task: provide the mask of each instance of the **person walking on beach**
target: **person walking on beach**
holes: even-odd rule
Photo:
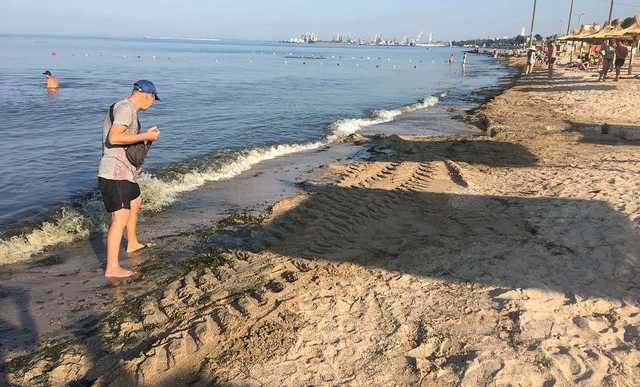
[[[455,64],[455,57],[453,53],[451,53],[451,54],[448,61],[449,65],[453,64],[454,62]]]
[[[533,70],[536,58],[536,50],[534,47],[530,47],[527,53],[527,63],[525,71],[525,76],[527,76],[531,74]]]
[[[141,171],[133,166],[127,157],[125,148],[130,145],[146,141],[154,142],[158,140],[160,133],[158,127],[153,127],[140,134],[140,123],[138,119],[138,112],[148,110],[158,98],[156,87],[151,81],[141,80],[134,84],[132,93],[129,97],[114,104],[112,108],[113,114],[109,113],[104,121],[102,141],[103,153],[100,161],[98,175],[98,182],[106,210],[111,214],[111,222],[107,236],[107,262],[105,276],[110,277],[122,278],[130,276],[134,273],[121,267],[119,261],[119,253],[121,241],[125,230],[127,231],[127,253],[132,253],[143,249],[148,246],[138,241],[136,231],[137,217],[142,201],[139,185],[135,182]]]
[[[59,82],[48,69],[42,74],[45,76],[47,87],[47,89],[51,90],[55,90],[59,88]]]
[[[466,65],[468,61],[468,55],[466,52],[463,54],[461,67],[462,73],[465,73],[466,67]]]
[[[601,51],[602,57],[602,63],[603,67],[601,72],[599,76],[599,81],[606,81],[609,72],[612,66],[614,55],[614,51],[610,42],[605,42],[602,52]]]
[[[615,55],[616,55],[615,64],[615,68],[616,74],[615,81],[618,82],[621,70],[625,63],[628,55],[628,49],[621,40],[618,40],[616,44]]]
[[[547,49],[547,53],[548,71],[549,79],[552,79],[554,70],[554,66],[557,59],[557,48],[555,44],[556,43],[551,40],[549,40]]]

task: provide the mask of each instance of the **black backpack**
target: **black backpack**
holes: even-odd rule
[[[143,164],[147,154],[153,142],[147,141],[140,142],[123,146],[125,149],[125,153],[128,160],[135,168],[140,168]],[[111,125],[113,125],[114,117],[114,110],[115,104],[110,106],[109,115]],[[138,127],[140,130],[140,122],[138,118]],[[108,136],[106,141],[108,142]]]

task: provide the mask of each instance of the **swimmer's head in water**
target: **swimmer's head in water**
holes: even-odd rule
[[[46,85],[48,89],[58,89],[59,87],[59,82],[48,69],[47,71],[43,72],[44,77],[45,75],[46,81]]]

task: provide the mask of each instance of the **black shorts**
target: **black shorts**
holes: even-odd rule
[[[626,59],[627,58],[619,58],[621,59],[616,59],[615,63],[615,67],[623,67],[625,63]]]
[[[140,189],[138,184],[125,180],[112,180],[98,177],[98,183],[106,210],[110,213],[123,209],[131,209],[130,203],[141,195]]]

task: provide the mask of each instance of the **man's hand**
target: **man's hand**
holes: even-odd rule
[[[137,168],[135,172],[135,176],[138,177],[141,175],[142,170],[141,166],[140,168]]]
[[[145,132],[146,139],[147,141],[151,141],[152,142],[157,141],[160,135],[160,129],[159,131],[158,127],[153,127],[149,129],[148,129],[146,133]]]

